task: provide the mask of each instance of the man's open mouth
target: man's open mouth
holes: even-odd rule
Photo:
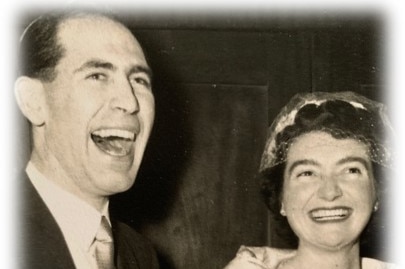
[[[118,129],[102,129],[100,130],[94,131],[91,135],[92,140],[99,149],[106,153],[110,155],[119,157],[128,155],[131,152],[133,143],[136,137],[135,133],[126,130]]]
[[[346,207],[338,207],[329,209],[327,208],[323,208],[311,210],[309,214],[312,219],[317,222],[327,222],[338,221],[342,221],[348,218],[350,215],[352,211],[350,208]]]

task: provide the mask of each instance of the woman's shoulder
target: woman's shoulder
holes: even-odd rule
[[[394,264],[385,262],[370,258],[362,258],[362,268],[365,269],[402,269]]]
[[[280,249],[267,247],[253,247],[241,246],[236,255],[236,257],[223,269],[274,269],[278,267],[283,261],[292,257],[296,254],[295,250],[284,249]]]
[[[236,255],[236,256],[224,269],[268,269],[273,269],[278,268],[278,266],[286,260],[296,255],[296,251],[287,249],[281,249],[266,247],[253,247],[241,246]],[[362,265],[362,269],[403,269],[395,264],[385,262],[378,260],[370,258],[361,258]]]

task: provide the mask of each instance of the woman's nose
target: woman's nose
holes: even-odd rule
[[[318,196],[323,199],[328,201],[332,201],[342,196],[344,194],[343,193],[336,178],[328,177],[330,178],[324,178],[318,190]]]

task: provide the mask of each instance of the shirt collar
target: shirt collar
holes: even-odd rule
[[[66,240],[73,240],[75,244],[79,244],[86,251],[90,248],[100,224],[102,215],[105,215],[111,226],[111,224],[108,212],[108,200],[100,213],[93,207],[73,194],[65,190],[47,178],[36,168],[32,162],[29,162],[27,166],[26,171],[32,183],[51,212],[62,231]]]

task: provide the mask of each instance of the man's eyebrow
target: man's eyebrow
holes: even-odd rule
[[[152,71],[150,67],[145,65],[135,65],[129,70],[128,74],[141,73],[145,73],[151,80],[152,78]]]
[[[74,70],[74,74],[75,73],[85,70],[83,69],[94,68],[99,68],[111,70],[116,70],[116,68],[112,63],[103,61],[101,60],[89,60],[83,64],[78,68]]]
[[[288,169],[288,174],[292,174],[291,173],[297,166],[302,165],[312,165],[319,166],[319,163],[317,161],[310,159],[304,159],[300,160],[294,161]]]
[[[117,69],[117,67],[112,64],[112,63],[100,60],[95,59],[87,61],[78,68],[74,70],[74,74],[75,73],[85,70],[83,69],[94,68],[99,68],[111,70],[113,71]],[[145,65],[134,65],[134,66],[130,68],[128,74],[139,73],[145,73],[151,80],[152,78],[152,71],[149,66]]]

